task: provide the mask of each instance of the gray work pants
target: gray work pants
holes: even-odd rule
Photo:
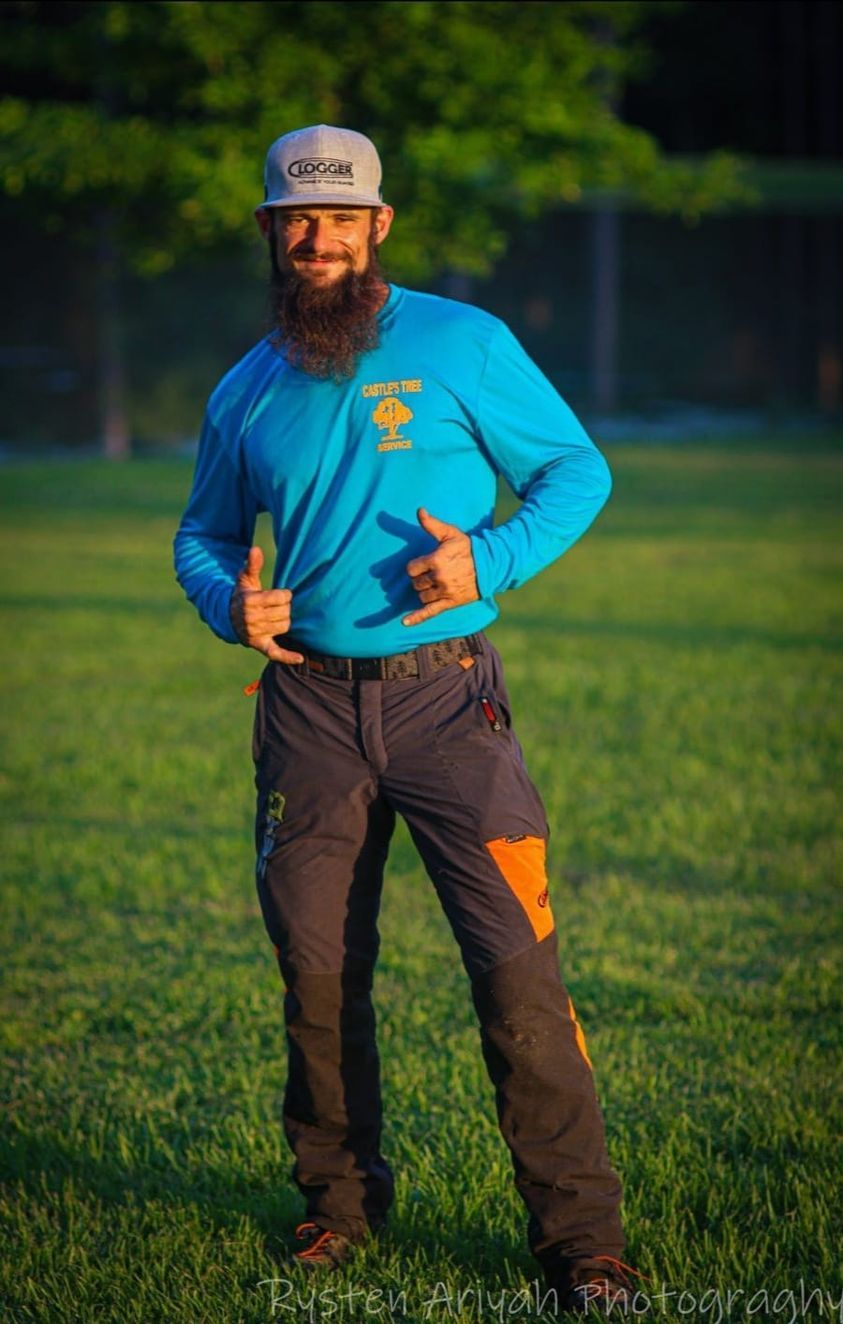
[[[471,985],[488,1073],[495,1089],[500,1128],[512,1154],[516,1184],[530,1214],[529,1239],[534,1253],[621,1255],[620,1183],[607,1158],[603,1123],[584,1040],[560,974],[545,868],[546,816],[515,737],[499,656],[485,639],[479,656],[412,679],[344,681],[270,663],[263,674],[255,721],[257,886],[266,928],[276,949],[284,982],[289,1065],[284,1107],[285,1133],[295,1156],[294,1178],[306,1199],[307,1219],[356,1239],[382,1224],[393,1198],[392,1176],[381,1150],[381,1097],[371,988],[378,947],[377,920],[384,868],[396,813],[404,817],[453,930]]]

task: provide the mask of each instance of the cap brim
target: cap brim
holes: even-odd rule
[[[380,207],[386,204],[379,198],[352,196],[345,192],[328,193],[324,192],[309,194],[300,194],[294,197],[264,201],[254,210],[308,206],[331,205],[348,206],[349,208],[362,207]]]

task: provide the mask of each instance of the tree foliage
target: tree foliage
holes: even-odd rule
[[[379,146],[385,167],[385,198],[399,209],[401,222],[390,238],[389,270],[405,278],[427,278],[445,268],[488,272],[518,221],[555,205],[580,202],[595,192],[693,218],[742,195],[738,162],[722,153],[694,165],[666,159],[651,136],[621,121],[612,108],[623,82],[646,71],[646,55],[635,34],[649,5],[628,0],[537,3],[533,0],[385,0],[381,3],[221,2],[161,3],[32,3],[3,4],[0,65],[9,94],[0,103],[0,188],[51,230],[83,225],[106,205],[117,216],[122,247],[139,269],[159,273],[178,259],[248,235],[250,211],[262,200],[262,159],[271,140],[291,129],[318,122],[344,124],[369,134]]]

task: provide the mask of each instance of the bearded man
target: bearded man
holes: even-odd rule
[[[517,587],[559,557],[585,530],[609,495],[608,467],[573,415],[502,322],[474,307],[387,284],[377,260],[394,214],[381,200],[379,156],[369,139],[348,130],[317,125],[284,135],[267,152],[264,200],[255,211],[272,263],[274,330],[222,379],[208,404],[191,497],[176,538],[177,579],[216,635],[265,654],[253,734],[257,795],[257,889],[284,983],[289,1066],[283,1122],[306,1212],[293,1260],[305,1267],[333,1269],[386,1223],[394,1181],[381,1148],[381,1097],[371,989],[378,948],[377,913],[395,814],[403,815],[453,930],[469,980],[502,1131],[529,1216],[529,1244],[567,1308],[582,1310],[627,1302],[619,1181],[607,1158],[603,1125],[584,1039],[560,975],[545,865],[548,822],[515,736],[500,658],[482,632],[499,613],[494,596]],[[256,515],[271,511],[277,554],[270,588],[261,584],[262,552],[252,544]],[[503,474],[522,502],[515,516],[493,527],[497,475]]]

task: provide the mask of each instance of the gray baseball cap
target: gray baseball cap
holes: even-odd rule
[[[382,171],[378,154],[372,142],[365,136],[352,130],[318,124],[292,132],[277,139],[267,153],[264,176],[265,200],[255,209],[291,206],[341,205],[378,207],[382,205],[380,190]]]

